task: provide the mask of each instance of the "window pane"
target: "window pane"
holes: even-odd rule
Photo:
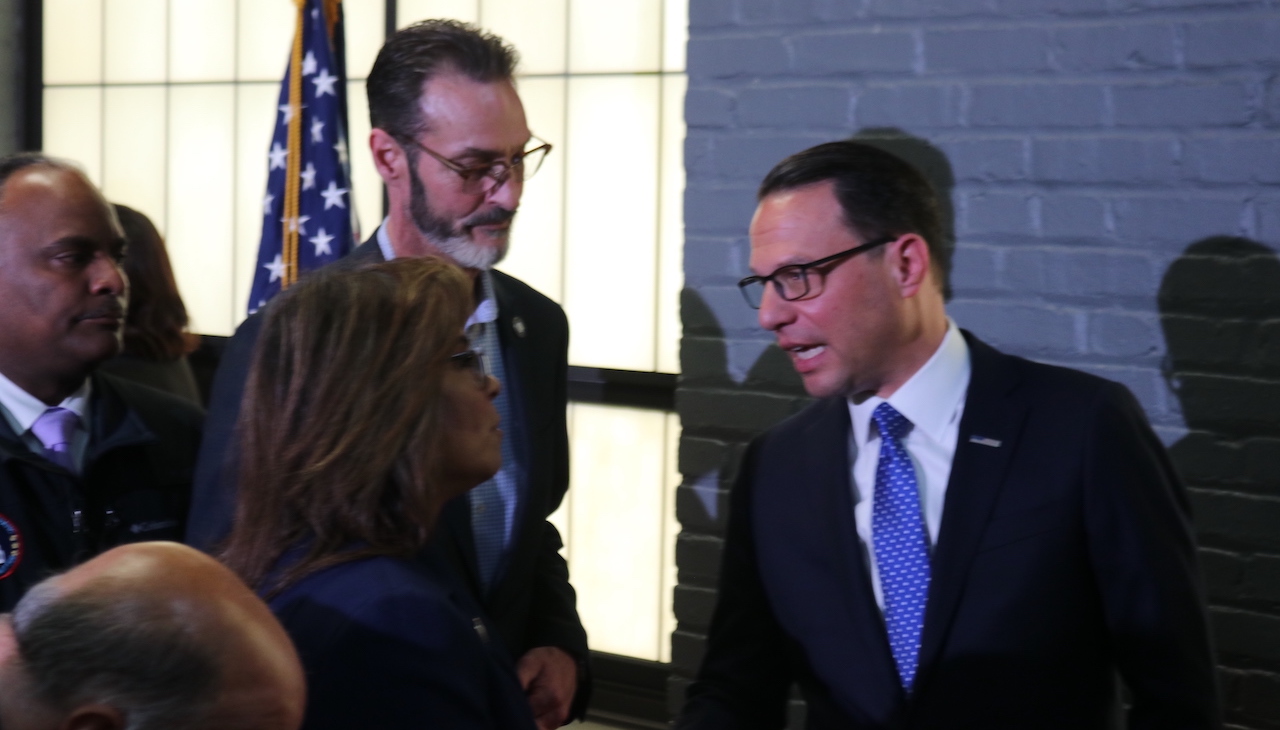
[[[436,18],[450,18],[473,23],[477,20],[479,13],[479,0],[397,0],[397,28],[402,28],[420,20]]]
[[[278,83],[282,80],[287,66],[297,23],[297,8],[293,0],[239,0],[238,11],[238,43],[237,78],[241,80],[274,81]]]
[[[43,147],[47,154],[70,160],[80,165],[94,184],[100,187],[102,183],[102,90],[96,87],[90,88],[45,88],[43,95]]]
[[[45,84],[98,83],[102,78],[102,0],[43,0],[43,79]]]
[[[232,295],[234,228],[234,176],[235,90],[231,84],[172,87],[170,93],[169,206],[167,244],[176,279],[190,315],[192,331],[209,334],[230,335],[233,331]]]
[[[109,87],[104,90],[103,139],[103,191],[109,200],[130,206],[148,215],[163,235],[167,230],[166,195],[167,166],[166,161],[166,87]]]
[[[244,84],[237,86],[236,156],[236,213],[233,308],[235,324],[244,318],[256,263],[263,222],[263,203],[266,190],[268,152],[278,111],[276,104],[279,92],[279,80],[274,83]]]
[[[563,302],[562,276],[563,258],[563,209],[565,146],[564,122],[565,82],[563,78],[520,79],[519,89],[530,128],[536,135],[553,144],[553,149],[536,175],[526,183],[514,229],[509,253],[500,266],[502,270],[515,276],[557,302]]]
[[[639,72],[659,70],[661,55],[662,3],[651,0],[592,0],[588,2],[573,2],[570,9],[569,64],[570,72]]]
[[[136,83],[143,82],[164,82],[166,78],[167,16],[166,0],[113,0],[104,5],[104,27],[106,43],[104,80],[109,83],[118,82]]]
[[[655,369],[655,329],[654,325],[657,222],[657,181],[659,80],[655,77],[618,76],[570,79],[569,84],[569,113],[566,152],[567,193],[565,303],[572,329],[570,362],[577,365],[648,371]]]
[[[366,77],[384,40],[385,26],[385,2],[366,0],[362,2],[343,2],[346,45],[346,58],[348,78],[361,79]]]
[[[666,483],[662,512],[663,518],[661,577],[661,606],[659,618],[659,661],[671,662],[671,637],[676,628],[676,620],[674,610],[674,589],[678,582],[675,553],[677,538],[681,528],[676,516],[675,497],[682,478],[678,466],[678,451],[681,428],[679,416],[675,413],[666,413],[665,418],[665,461]]]
[[[527,0],[483,0],[480,5],[480,25],[502,37],[519,51],[521,60],[519,72],[525,74],[564,73],[566,66],[566,0],[541,0],[534,2]]]
[[[662,594],[665,574],[663,539],[667,502],[667,471],[665,465],[667,415],[661,412],[574,403],[574,441],[572,445],[571,536],[569,552],[573,582],[578,591],[578,609],[595,650],[659,661],[666,636],[660,636],[662,614],[669,599]]]
[[[664,22],[663,41],[663,70],[669,72],[684,72],[686,68],[686,50],[688,38],[688,0],[664,0],[663,5]]]
[[[188,0],[170,0],[169,6],[171,35],[169,45],[169,78],[173,81],[229,81],[235,78],[235,52],[237,41],[235,34],[236,4],[222,0],[215,2],[192,2]]]
[[[364,81],[348,82],[348,118],[352,128],[348,133],[348,151],[352,172],[352,194],[360,226],[355,243],[358,244],[373,233],[383,218],[382,181],[375,168],[368,147],[368,141],[370,129],[367,100]]]
[[[659,260],[656,285],[657,289],[657,369],[662,372],[679,373],[679,343],[682,331],[679,310],[679,298],[683,283],[683,257],[684,235],[683,198],[685,182],[683,155],[685,128],[683,109],[687,80],[683,75],[663,75],[662,80],[662,135],[660,159],[660,186]]]

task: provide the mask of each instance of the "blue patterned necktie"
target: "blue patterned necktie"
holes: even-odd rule
[[[876,475],[872,521],[872,535],[884,603],[884,615],[892,652],[903,687],[910,693],[916,674],[930,575],[929,546],[920,506],[917,478],[909,456],[900,441],[913,425],[886,402],[877,406],[872,416],[879,429],[881,445]]]

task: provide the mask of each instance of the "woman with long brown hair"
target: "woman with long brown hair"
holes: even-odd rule
[[[103,364],[104,371],[183,397],[197,405],[203,405],[198,383],[187,358],[200,344],[200,337],[188,331],[188,313],[179,292],[163,238],[146,214],[120,204],[112,204],[124,232],[128,248],[122,265],[129,282],[129,299],[121,354]]]
[[[239,425],[241,476],[235,523],[222,559],[266,598],[294,640],[308,674],[309,696],[305,728],[533,728],[533,719],[509,659],[500,646],[491,645],[485,623],[443,577],[416,559],[444,503],[490,477],[499,468],[501,432],[493,402],[499,384],[484,372],[480,354],[470,350],[462,328],[472,307],[470,282],[460,269],[437,258],[415,258],[368,265],[349,270],[321,270],[279,296],[267,311],[247,383]]]

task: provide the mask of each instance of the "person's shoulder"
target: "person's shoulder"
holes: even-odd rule
[[[564,317],[563,311],[560,305],[528,284],[510,275],[497,270],[491,270],[494,283],[495,291],[500,301],[504,299],[513,302],[517,302],[523,307],[557,313],[560,317]]]
[[[303,577],[268,602],[287,626],[295,630],[307,626],[312,631],[336,630],[348,625],[369,626],[400,636],[403,640],[422,645],[436,645],[472,635],[471,623],[459,608],[449,588],[407,559],[376,556],[337,564]]]
[[[147,425],[155,429],[184,428],[198,430],[202,427],[205,415],[204,410],[186,399],[154,387],[99,370],[93,376],[93,387],[103,391],[105,397],[114,397],[139,415]]]
[[[1060,409],[1065,412],[1088,408],[1102,401],[1134,401],[1132,394],[1125,385],[1102,375],[1060,364],[1042,362],[1002,352],[976,338],[972,334],[966,333],[973,367],[973,379],[981,387],[1006,387],[1030,401],[1051,409]],[[970,393],[975,389],[971,384]]]

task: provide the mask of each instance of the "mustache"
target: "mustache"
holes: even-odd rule
[[[470,228],[478,226],[501,224],[507,223],[513,219],[515,215],[515,211],[501,208],[492,208],[492,209],[480,212],[467,219],[465,223],[465,227]]]

